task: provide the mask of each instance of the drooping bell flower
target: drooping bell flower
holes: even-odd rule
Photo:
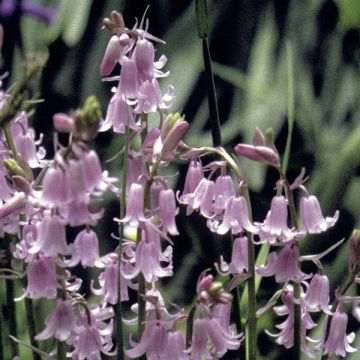
[[[239,237],[235,239],[233,246],[231,261],[229,264],[225,262],[222,256],[220,258],[220,265],[215,264],[216,269],[221,275],[226,276],[232,274],[239,274],[243,272],[248,270],[248,254],[247,241],[247,237]]]
[[[57,292],[57,285],[55,267],[55,262],[53,258],[44,257],[43,255],[38,257],[34,257],[32,261],[28,264],[27,271],[27,278],[28,282],[27,286],[26,293],[29,297],[33,299],[37,299],[43,297],[50,299],[56,298]]]
[[[328,318],[324,325],[327,327],[327,323],[331,318],[331,322],[328,336],[323,346],[323,354],[329,356],[338,355],[336,356],[346,357],[348,353],[352,353],[358,350],[350,345],[355,339],[355,333],[353,332],[347,335],[346,332],[348,320],[348,315],[344,311],[340,305],[337,310],[332,317]]]
[[[304,300],[306,306],[309,310],[316,311],[322,310],[327,313],[330,314],[329,301],[329,280],[327,276],[319,274],[315,274],[312,278],[309,285],[305,295]]]
[[[60,341],[66,341],[71,335],[73,331],[75,324],[75,314],[71,304],[69,300],[58,299],[55,308],[51,314],[47,316],[45,322],[46,326],[44,330],[38,334],[35,338],[37,340],[45,340],[54,337]]]
[[[300,270],[298,265],[299,257],[299,251],[298,247],[293,244],[289,244],[284,246],[280,252],[279,257],[275,252],[271,252],[268,257],[267,265],[262,265],[256,269],[258,274],[262,276],[267,277],[275,275],[275,281],[279,283],[284,283],[290,280],[297,282],[300,282],[308,276]]]
[[[175,217],[177,213],[175,198],[174,193],[172,189],[164,189],[160,191],[159,198],[159,210],[161,221],[162,221],[163,231],[170,234],[174,236],[179,234],[176,225],[175,221]]]
[[[339,210],[336,211],[333,217],[328,217],[324,218],[322,213],[318,199],[313,195],[308,196],[303,196],[300,201],[300,209],[303,225],[306,231],[312,234],[315,233],[321,233],[334,226],[338,219],[339,215]]]

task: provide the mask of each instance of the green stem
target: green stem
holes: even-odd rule
[[[121,290],[121,278],[120,274],[121,264],[122,242],[124,234],[124,225],[121,221],[119,224],[119,234],[118,257],[118,300],[116,306],[116,326],[117,334],[116,332],[117,354],[117,360],[124,360],[123,330],[122,325],[122,313]],[[123,160],[123,170],[121,183],[121,187],[120,212],[120,220],[125,216],[126,202],[126,190],[127,174],[129,153],[129,149],[130,129],[127,125],[125,135],[125,148]]]
[[[294,335],[293,358],[295,360],[301,360],[301,304],[294,304]],[[290,216],[292,225],[298,230],[298,224],[296,212],[296,208],[293,194],[293,190],[291,189],[288,181],[284,173],[280,170],[280,175],[284,182],[286,192],[288,200],[288,204],[290,212]],[[301,287],[300,283],[295,282],[293,283],[294,289],[294,299],[300,299],[301,291]],[[301,264],[299,261],[298,266],[301,271]],[[294,245],[298,247],[298,243]]]
[[[28,332],[29,336],[30,343],[33,347],[38,348],[39,348],[38,341],[34,339],[37,333],[35,320],[33,303],[32,299],[28,298],[25,298],[25,308],[27,323]],[[41,360],[41,358],[39,354],[34,352],[32,354],[33,360]],[[65,357],[61,358],[57,357],[59,358],[56,359],[61,360],[65,359]],[[22,281],[24,287],[24,279],[25,281],[24,277]]]
[[[57,348],[56,359],[59,360],[66,360],[67,345],[66,343],[61,341],[57,341]],[[41,359],[40,355],[38,355],[37,353],[38,359],[42,360]]]
[[[15,295],[14,292],[14,281],[12,280],[7,279],[5,280],[6,286],[6,298],[7,304],[8,324],[9,334],[17,338],[18,338],[17,331],[16,308],[14,300]],[[18,345],[15,341],[11,341],[10,343],[10,347],[11,357],[12,358],[19,354],[19,349]]]
[[[288,41],[286,46],[287,58],[288,85],[287,107],[288,109],[288,130],[286,146],[283,158],[282,169],[282,173],[286,174],[291,148],[292,137],[294,121],[295,107],[294,84],[293,56],[291,45]]]
[[[186,328],[186,348],[188,348],[191,344],[192,337],[193,333],[193,327],[194,317],[196,310],[196,301],[192,306],[187,319]]]
[[[208,101],[210,116],[210,122],[212,137],[213,147],[221,146],[222,142],[221,137],[221,129],[217,101],[215,85],[211,62],[210,52],[208,44],[207,39],[203,39],[202,44],[204,67],[206,78],[208,97]]]

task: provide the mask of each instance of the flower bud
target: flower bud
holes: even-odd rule
[[[96,136],[98,132],[99,125],[101,117],[102,117],[100,105],[98,101],[95,96],[89,96],[85,101],[83,108],[77,110],[75,114],[75,126],[74,133],[75,137],[79,139],[84,141],[88,141],[93,140]]]
[[[161,136],[162,140],[164,140],[170,131],[175,125],[178,121],[182,119],[181,114],[178,112],[174,113],[176,114],[169,114],[164,120],[161,129]]]
[[[21,191],[27,194],[30,192],[30,184],[28,180],[23,177],[18,175],[14,175],[13,177],[12,175],[12,180],[16,188]]]
[[[257,146],[246,144],[239,144],[235,146],[235,152],[239,155],[254,161],[271,165],[277,168],[281,167],[280,166],[280,159],[277,151],[270,147],[264,146]]]
[[[14,197],[12,198],[3,205],[0,208],[0,219],[2,219],[8,216],[25,207],[27,200],[27,196],[23,193],[22,192],[14,195]]]
[[[10,176],[18,175],[23,177],[25,178],[27,177],[25,172],[15,159],[5,159],[3,163],[4,163],[4,165],[8,171]]]
[[[181,120],[180,119],[170,131],[166,137],[163,143],[162,153],[163,152],[164,153],[173,151],[177,147],[179,143],[182,139],[187,131],[189,127],[189,123],[187,121]]]
[[[118,27],[122,29],[125,28],[125,24],[124,21],[123,16],[120,12],[116,11],[112,11],[111,16],[113,23]]]
[[[356,229],[355,229],[352,234],[349,240],[348,258],[348,262],[349,270],[352,273],[358,273],[360,270],[360,230]]]
[[[54,127],[58,132],[63,133],[70,133],[73,131],[74,125],[74,119],[70,116],[66,114],[61,113],[57,113],[53,115],[53,121]]]

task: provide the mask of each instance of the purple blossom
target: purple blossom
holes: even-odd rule
[[[27,278],[28,282],[27,286],[26,293],[30,298],[35,299],[39,298],[44,297],[51,299],[55,298],[57,294],[57,285],[55,267],[55,263],[54,259],[50,257],[38,256],[33,259],[28,265],[27,270]]]
[[[54,337],[60,341],[66,341],[71,335],[73,331],[75,324],[75,314],[71,304],[69,300],[58,299],[55,308],[51,314],[47,316],[46,321],[45,319],[46,328],[34,338],[37,340],[45,340]]]
[[[312,234],[315,233],[321,233],[334,226],[338,219],[339,215],[339,211],[337,210],[332,218],[328,217],[324,218],[322,213],[318,199],[315,196],[311,195],[302,197],[300,203],[300,209],[303,225],[306,231]]]
[[[220,258],[220,265],[215,264],[216,269],[221,275],[226,276],[232,274],[238,274],[248,270],[248,254],[247,237],[237,237],[234,241],[232,252],[231,262],[229,264],[224,261],[222,255]]]
[[[299,251],[298,247],[293,244],[289,244],[284,246],[280,252],[279,257],[275,252],[271,252],[268,257],[267,265],[262,265],[256,269],[257,273],[262,276],[266,277],[275,275],[275,280],[280,283],[284,283],[290,280],[297,282],[301,282],[303,280],[308,276],[300,270],[298,265],[299,259]]]
[[[348,320],[348,315],[342,310],[340,306],[331,318],[330,330],[327,338],[323,346],[323,354],[330,356],[335,355],[343,357],[346,357],[348,353],[356,352],[358,350],[350,345],[355,339],[355,333],[353,332],[347,335],[346,332]],[[327,328],[327,324],[329,320],[329,316],[325,324],[325,329]]]

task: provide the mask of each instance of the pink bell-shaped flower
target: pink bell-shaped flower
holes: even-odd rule
[[[27,271],[27,276],[28,282],[27,286],[26,293],[30,298],[35,299],[39,298],[44,297],[51,299],[56,298],[57,292],[57,285],[55,267],[55,262],[53,258],[41,257],[36,257],[28,264]]]
[[[176,226],[175,219],[177,212],[176,206],[175,197],[174,193],[172,189],[164,189],[160,191],[159,198],[159,206],[160,206],[159,210],[161,221],[162,221],[163,231],[170,234],[174,236],[179,234]]]
[[[355,333],[353,332],[347,335],[346,332],[348,320],[348,316],[343,310],[341,306],[340,306],[331,318],[330,330],[327,338],[323,346],[323,354],[330,356],[335,355],[343,357],[346,357],[347,353],[355,352],[358,350],[350,345],[355,339]],[[325,323],[326,329],[329,317]]]
[[[45,340],[54,337],[60,341],[66,341],[71,335],[73,331],[75,324],[75,314],[72,307],[70,301],[66,300],[58,299],[55,308],[51,314],[47,316],[46,321],[45,319],[46,328],[34,338],[37,340]]]
[[[334,226],[338,219],[339,215],[339,211],[337,210],[332,218],[328,217],[324,218],[322,213],[318,199],[313,195],[301,197],[300,205],[300,209],[303,225],[306,231],[312,234],[315,233],[321,233]]]
[[[300,270],[298,265],[299,257],[299,251],[298,247],[293,244],[289,244],[284,246],[280,252],[279,257],[275,252],[271,252],[268,257],[267,264],[266,266],[262,265],[256,270],[258,274],[262,276],[267,277],[275,275],[275,280],[279,283],[283,283],[292,280],[296,282],[299,282],[305,279],[308,276]]]

